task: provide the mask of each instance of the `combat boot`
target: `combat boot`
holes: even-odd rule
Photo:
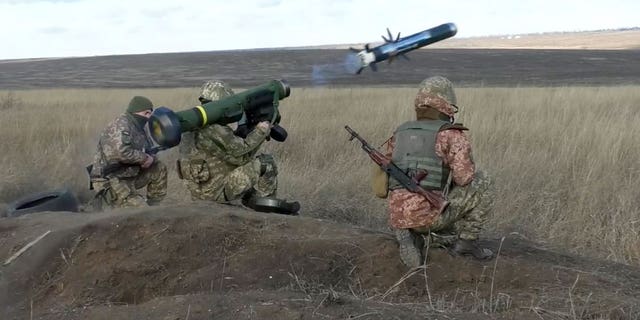
[[[395,229],[395,235],[397,240],[399,244],[399,249],[400,257],[402,261],[406,266],[410,268],[414,268],[422,265],[423,261],[423,257],[421,252],[421,248],[417,245],[419,242],[417,238],[420,236],[415,234],[408,229]]]
[[[466,255],[470,255],[479,260],[489,260],[493,258],[494,254],[490,249],[486,248],[482,248],[479,244],[477,240],[472,240],[458,239],[451,250],[453,254],[462,256]]]

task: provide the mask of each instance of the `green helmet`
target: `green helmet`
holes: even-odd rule
[[[419,88],[419,92],[425,92],[431,94],[436,95],[445,100],[450,104],[455,105],[457,104],[456,96],[451,81],[444,77],[440,76],[434,76],[426,79],[421,82]]]
[[[212,101],[219,100],[226,97],[230,96],[234,94],[233,90],[225,83],[223,81],[215,80],[211,80],[206,82],[202,85],[199,99],[202,103],[203,100],[208,101]]]

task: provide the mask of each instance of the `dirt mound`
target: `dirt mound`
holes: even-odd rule
[[[234,319],[238,318],[279,319],[344,318],[374,319],[438,317],[444,315],[460,318],[552,318],[557,317],[592,318],[613,316],[632,319],[640,315],[636,305],[640,305],[640,271],[634,268],[554,253],[534,246],[521,239],[492,240],[487,243],[500,253],[497,261],[481,262],[452,256],[442,249],[430,249],[428,267],[410,272],[399,262],[396,243],[391,234],[316,219],[255,213],[231,206],[210,205],[153,208],[96,214],[48,213],[15,219],[0,219],[0,257],[7,257],[44,232],[52,231],[47,237],[3,269],[0,278],[0,304],[10,319],[31,316],[44,319],[202,319]]]

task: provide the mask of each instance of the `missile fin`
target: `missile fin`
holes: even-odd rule
[[[393,42],[393,36],[390,31],[388,27],[387,29],[387,32],[389,39],[387,42]]]

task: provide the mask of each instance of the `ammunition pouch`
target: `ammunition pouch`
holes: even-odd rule
[[[90,190],[96,190],[96,193],[93,199],[92,204],[93,208],[98,211],[103,210],[105,205],[110,206],[114,204],[117,199],[117,193],[112,190],[111,186],[112,184],[110,180],[105,178],[91,178],[90,182],[92,189]],[[117,178],[113,178],[116,180],[114,184],[117,184]]]
[[[277,167],[275,161],[275,160],[272,155],[268,154],[260,154],[255,157],[259,160],[260,164],[260,176],[265,176],[263,175],[268,174],[272,176],[277,176],[278,170],[277,172]]]
[[[126,182],[122,181],[122,182],[117,178],[110,178],[108,187],[110,199],[112,202],[123,201],[132,193],[132,189]]]
[[[108,189],[110,185],[109,180],[105,178],[91,178],[90,181],[93,186],[94,189],[98,192],[101,190]]]
[[[389,175],[379,166],[376,163],[373,167],[372,174],[371,186],[372,190],[376,196],[376,197],[381,198],[387,198],[389,189]]]
[[[98,211],[108,208],[120,206],[129,202],[132,196],[139,196],[136,192],[136,179],[126,178],[110,177],[108,178],[92,177],[91,182],[96,192],[91,204],[94,209]]]

